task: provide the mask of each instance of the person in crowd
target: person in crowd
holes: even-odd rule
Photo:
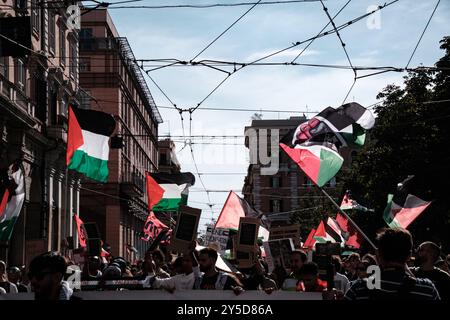
[[[344,294],[350,287],[350,282],[347,277],[343,274],[341,273],[342,265],[341,260],[339,256],[332,256],[332,261],[334,269],[334,278],[335,288],[340,291]]]
[[[22,281],[22,276],[21,271],[18,267],[14,266],[9,268],[8,268],[7,272],[8,278],[8,280],[16,286],[19,293],[28,292],[28,287],[20,281]]]
[[[15,284],[9,281],[8,282],[8,277],[6,271],[6,264],[5,262],[0,260],[0,287],[4,289],[6,292],[7,293],[18,293],[18,290]]]
[[[83,273],[83,278],[86,280],[93,280],[98,279],[102,277],[101,267],[102,263],[100,258],[97,256],[91,256],[86,260],[88,260],[86,264],[85,265],[85,269]]]
[[[441,251],[440,247],[436,244],[432,242],[427,241],[422,243],[418,248],[416,256],[416,262],[419,266],[416,268],[411,268],[412,273],[419,278],[426,278],[432,281],[437,289],[442,300],[450,301],[450,275],[446,272],[440,269],[435,266],[436,262],[439,260]]]
[[[435,265],[436,267],[437,268],[438,268],[450,274],[450,268],[448,264],[445,260],[441,259],[437,261]]]
[[[354,252],[347,258],[345,263],[344,265],[345,273],[344,273],[349,280],[349,281],[353,281],[357,279],[358,279],[357,270],[357,268],[361,261],[361,259],[359,254]]]
[[[367,260],[362,259],[358,264],[356,268],[356,273],[357,279],[366,279],[368,276],[367,270],[370,265],[370,262]]]
[[[195,289],[210,290],[233,290],[237,295],[244,291],[242,285],[237,278],[228,273],[223,272],[217,270],[216,266],[216,262],[218,257],[217,251],[211,248],[203,248],[199,253],[198,263],[199,263],[200,270],[202,273],[196,280],[194,286]]]
[[[307,260],[307,255],[304,251],[300,250],[295,250],[291,252],[290,267],[291,272],[288,276],[284,281],[282,286],[282,290],[295,291],[297,287],[298,280],[300,280],[300,271],[302,267]]]
[[[262,259],[258,259],[253,267],[247,271],[248,276],[246,277],[244,276],[241,282],[242,282],[246,290],[263,290],[267,292],[265,293],[270,293],[277,290],[277,286],[276,282],[272,279],[268,277],[268,266],[266,262]]]
[[[366,279],[360,279],[354,282],[346,293],[344,298],[348,300],[426,300],[439,300],[440,296],[434,284],[429,280],[414,277],[407,267],[407,262],[412,254],[413,243],[411,234],[407,230],[400,228],[392,228],[381,231],[377,236],[378,245],[377,254],[377,258],[380,268],[379,288],[376,283],[372,278]],[[331,292],[327,299],[331,298]]]
[[[318,265],[313,262],[305,262],[302,266],[299,272],[300,279],[297,285],[297,291],[312,292],[323,292],[327,287],[327,283],[319,278],[319,274]]]
[[[102,280],[116,280],[121,279],[122,275],[122,271],[120,267],[117,263],[113,262],[104,269],[102,275]]]
[[[67,282],[63,281],[63,278],[66,272],[67,266],[63,257],[55,252],[48,252],[34,258],[30,263],[28,277],[30,279],[32,290],[35,295],[35,300],[78,300],[73,294],[73,291]]]
[[[178,271],[178,273],[168,278],[160,278],[157,276],[148,276],[145,282],[144,287],[150,287],[156,289],[165,289],[170,292],[174,292],[176,290],[193,290],[195,282],[200,276],[200,271],[196,260],[193,251],[189,252],[189,253],[177,258],[173,264],[174,269]]]
[[[0,288],[0,295],[5,294],[6,294],[6,290],[1,287]]]
[[[168,267],[165,262],[165,257],[163,253],[160,249],[156,249],[151,252],[151,255],[154,262],[156,275],[161,278],[169,278],[170,276],[169,271],[170,271]]]

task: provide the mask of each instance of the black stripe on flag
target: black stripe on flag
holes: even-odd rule
[[[85,130],[93,133],[102,135],[107,136],[111,136],[115,129],[116,125],[116,121],[112,115],[104,112],[93,110],[89,110],[77,108],[72,106],[72,109],[82,130]]]
[[[195,176],[190,172],[186,172],[182,173],[176,173],[172,174],[166,173],[150,173],[151,177],[159,184],[174,184],[181,185],[186,183],[192,186],[195,184]]]
[[[342,238],[340,237],[338,233],[336,233],[334,229],[325,221],[324,220],[325,229],[327,234],[331,236],[336,242],[342,242]]]

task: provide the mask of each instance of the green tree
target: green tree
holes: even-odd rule
[[[345,188],[351,189],[355,198],[376,210],[375,214],[358,214],[356,218],[360,226],[369,236],[374,237],[376,230],[386,226],[382,218],[382,213],[386,205],[388,193],[394,193],[397,185],[409,175],[415,175],[417,181],[414,192],[422,199],[433,201],[428,210],[407,228],[412,232],[416,244],[425,240],[435,241],[443,246],[447,253],[450,249],[450,196],[449,192],[450,172],[450,37],[445,37],[440,43],[445,54],[436,64],[436,70],[420,69],[405,76],[403,86],[388,85],[376,96],[384,101],[374,111],[377,117],[375,126],[370,133],[370,140],[361,151],[345,179]]]

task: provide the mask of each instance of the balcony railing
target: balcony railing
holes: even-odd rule
[[[14,83],[10,82],[7,78],[0,74],[0,95],[4,98],[9,101],[27,114],[34,118],[35,115],[35,106],[31,101]]]

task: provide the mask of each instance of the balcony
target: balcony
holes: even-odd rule
[[[48,125],[47,132],[48,137],[50,137],[62,142],[67,143],[67,136],[68,126],[66,118],[62,115],[58,115],[58,119],[57,124],[53,124],[49,126]]]
[[[144,191],[144,179],[138,175],[134,173],[132,174],[127,176],[123,176],[122,181],[120,184],[120,188],[121,192],[131,197],[141,197]]]
[[[0,101],[4,101],[7,103],[2,103],[2,107],[3,107],[10,112],[30,126],[34,127],[40,132],[40,127],[38,122],[35,118],[35,106],[22,90],[18,86],[11,82],[5,77],[0,73]]]

